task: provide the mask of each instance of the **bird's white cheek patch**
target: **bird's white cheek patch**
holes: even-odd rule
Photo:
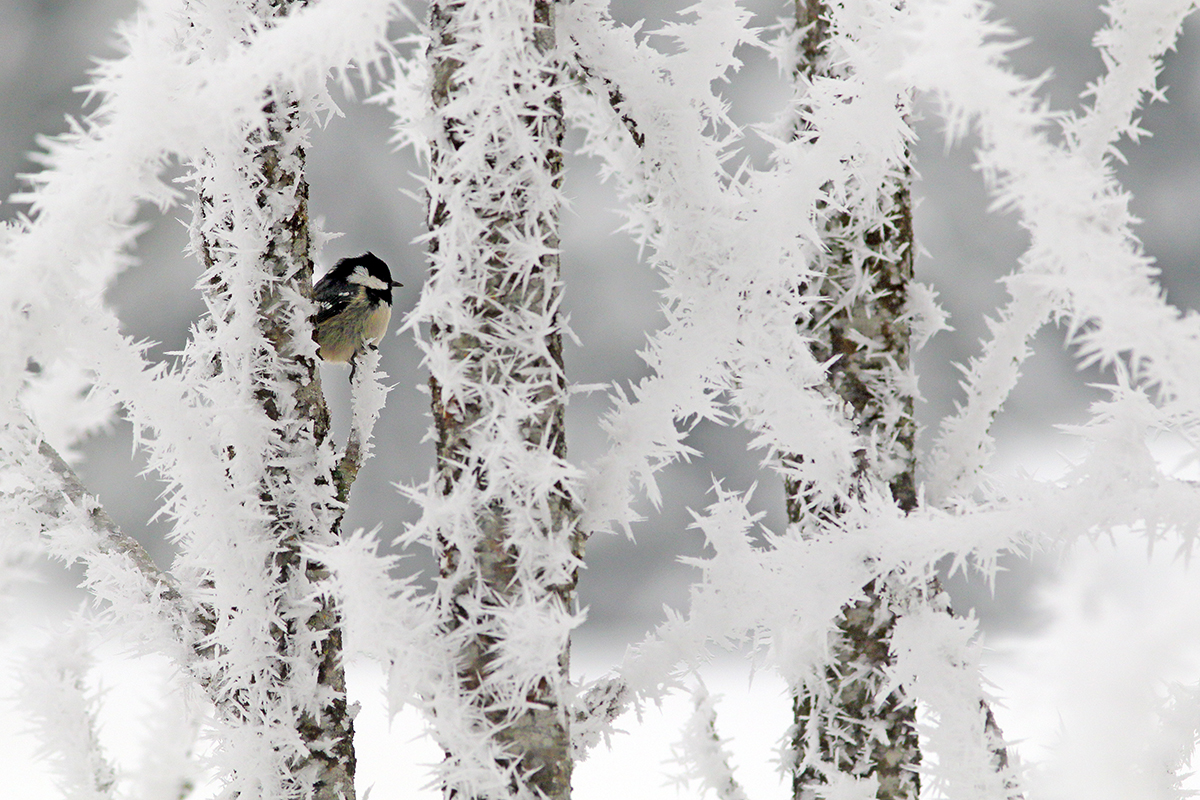
[[[382,280],[370,274],[365,268],[360,266],[355,268],[354,272],[347,278],[348,282],[359,284],[368,288],[382,291],[388,288],[389,284]]]

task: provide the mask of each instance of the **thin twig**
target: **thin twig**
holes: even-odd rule
[[[177,581],[169,574],[159,569],[147,552],[137,540],[123,532],[94,496],[87,493],[78,476],[49,443],[44,440],[38,445],[38,452],[59,482],[59,493],[46,493],[38,511],[55,519],[62,519],[74,513],[99,537],[95,551],[103,555],[119,555],[149,582],[161,588],[159,597],[179,606],[182,612],[182,595]]]
[[[174,629],[180,643],[199,656],[203,656],[203,635],[213,629],[213,623],[202,607],[188,600],[179,583],[173,576],[159,568],[141,544],[131,536],[125,534],[93,495],[89,494],[77,474],[34,427],[26,428],[30,444],[38,438],[37,452],[55,483],[51,486],[43,486],[30,505],[42,518],[40,525],[42,534],[52,537],[53,521],[65,524],[80,523],[97,536],[88,552],[78,552],[74,556],[88,564],[106,557],[115,557],[145,581],[144,597],[154,614]]]
[[[980,699],[980,706],[985,715],[984,734],[986,743],[992,758],[992,766],[994,770],[1003,780],[1007,800],[1024,800],[1024,795],[1016,778],[1015,771],[1012,767],[1006,741],[989,704],[986,699]]]
[[[374,427],[390,388],[380,381],[388,375],[379,371],[380,354],[377,348],[371,347],[357,354],[351,376],[351,398],[352,414],[350,431],[346,447],[333,474],[339,502],[346,504],[352,486],[363,464],[371,456],[371,441]]]
[[[602,738],[607,739],[612,723],[632,705],[633,693],[622,678],[616,677],[599,681],[577,698],[572,711],[572,751],[576,760],[582,760],[590,749],[599,743]]]
[[[586,81],[597,81],[601,83],[610,105],[632,139],[639,149],[645,146],[645,136],[640,130],[637,123],[625,109],[626,99],[619,86],[611,79],[602,75],[597,75],[588,65],[584,63],[578,48],[578,42],[572,37],[575,48],[572,52],[572,65]]]

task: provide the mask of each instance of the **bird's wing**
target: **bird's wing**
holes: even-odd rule
[[[341,289],[322,279],[314,287],[314,300],[318,307],[315,317],[314,323],[320,323],[330,318],[354,299],[360,287],[344,285]]]

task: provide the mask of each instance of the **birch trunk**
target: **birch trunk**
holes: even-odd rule
[[[431,5],[433,102],[442,124],[433,149],[429,203],[433,296],[447,300],[432,311],[430,388],[437,435],[437,478],[441,495],[454,507],[454,521],[439,528],[442,622],[455,656],[455,680],[472,736],[478,737],[480,752],[465,752],[444,736],[448,796],[569,797],[572,766],[567,718],[569,623],[582,547],[565,448],[563,416],[566,396],[559,316],[560,287],[557,226],[563,123],[554,52],[553,4],[548,0],[507,4],[482,0],[462,0]]]
[[[827,249],[816,271],[825,277],[813,293],[826,297],[827,307],[814,311],[813,319],[828,318],[824,325],[811,331],[818,360],[836,358],[829,371],[829,388],[838,398],[861,443],[846,496],[859,499],[867,492],[882,493],[906,513],[916,507],[913,404],[908,325],[903,316],[913,269],[913,230],[908,167],[877,195],[883,199],[883,208],[854,208],[828,219],[823,237]],[[829,664],[811,685],[796,687],[794,701],[796,764],[792,787],[796,800],[809,800],[837,774],[875,780],[879,800],[917,800],[920,787],[916,767],[920,761],[914,702],[889,686],[890,642],[897,614],[889,585],[876,580],[865,587],[863,599],[844,608],[831,644]],[[824,0],[796,0],[796,22],[803,34],[799,47],[797,72],[809,81],[835,73],[826,52],[829,24]],[[785,487],[790,522],[820,525],[835,520],[844,509],[820,506],[794,481]]]
[[[247,692],[245,676],[237,674],[238,655],[213,637],[204,682],[220,715],[233,725],[264,729],[262,738],[277,752],[277,786],[262,785],[260,792],[320,800],[354,800],[353,719],[347,707],[339,610],[321,586],[330,573],[301,552],[307,543],[328,543],[336,537],[343,509],[335,499],[333,472],[327,467],[329,422],[307,318],[310,310],[297,299],[312,300],[312,270],[304,144],[307,137],[299,105],[280,89],[264,99],[262,123],[247,127],[239,141],[216,142],[207,159],[196,166],[198,197],[193,225],[193,246],[204,264],[209,315],[200,325],[210,342],[226,341],[221,330],[249,311],[254,315],[253,351],[246,353],[243,340],[234,356],[218,349],[209,366],[212,373],[243,386],[269,422],[265,453],[242,453],[234,442],[226,450],[229,478],[237,482],[243,456],[263,461],[257,489],[259,526],[248,534],[270,543],[263,571],[275,585],[267,593],[274,653],[268,674],[254,676]],[[213,632],[244,608],[210,608]],[[258,281],[252,309],[237,288]],[[206,579],[214,597],[222,595],[222,575],[214,573]],[[264,22],[287,9],[267,6],[259,10]],[[239,788],[260,778],[232,776]]]

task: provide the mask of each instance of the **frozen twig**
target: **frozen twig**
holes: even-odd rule
[[[986,699],[981,699],[980,708],[985,717],[984,730],[985,740],[992,757],[992,766],[995,772],[1003,778],[1006,795],[1006,800],[1022,800],[1024,796],[1016,779],[1016,771],[1011,763],[1007,743],[989,704]]]
[[[716,728],[716,697],[710,695],[704,685],[700,684],[693,691],[693,711],[684,728],[682,742],[675,748],[678,754],[677,759],[685,768],[683,780],[695,779],[699,781],[702,791],[710,791],[720,800],[748,800],[746,792],[734,776],[729,753],[725,741],[721,739]]]
[[[572,38],[573,48],[570,52],[571,62],[569,66],[578,71],[580,77],[598,95],[606,96],[612,109],[635,144],[641,149],[645,144],[645,135],[641,130],[637,121],[626,108],[626,98],[620,87],[612,77],[597,73],[586,61],[577,41]]]
[[[573,758],[581,761],[590,749],[606,737],[614,721],[630,707],[634,696],[625,681],[620,676],[597,681],[575,702],[571,729]]]
[[[28,668],[23,671],[23,685],[17,704],[32,723],[32,731],[42,742],[40,754],[53,766],[64,797],[81,800],[110,800],[116,796],[116,773],[99,742],[96,695],[86,687],[86,675],[91,666],[90,651],[81,627],[74,625],[28,657]]]
[[[1052,307],[1048,299],[1032,291],[1014,289],[1015,280],[1009,282],[1013,297],[1001,313],[999,322],[989,322],[993,337],[985,346],[983,355],[971,361],[964,385],[967,396],[966,402],[955,415],[942,420],[940,433],[932,451],[926,484],[927,500],[938,505],[953,497],[968,495],[975,489],[990,461],[994,450],[989,431],[994,420],[1020,377],[1021,367],[1031,352],[1029,341],[1048,320]]]
[[[100,599],[109,601],[115,609],[126,608],[128,590],[141,599],[153,620],[171,626],[177,643],[193,648],[211,624],[200,607],[186,600],[177,579],[157,566],[139,542],[123,532],[94,496],[89,494],[76,473],[50,444],[41,438],[34,427],[11,425],[9,429],[10,438],[7,446],[21,452],[9,452],[7,461],[20,470],[27,484],[20,501],[34,512],[37,528],[48,540],[51,554],[69,561],[81,561],[86,565],[88,581]],[[64,535],[67,528],[78,525],[90,534],[82,538]],[[123,587],[109,596],[106,587]]]
[[[94,496],[88,494],[78,476],[49,443],[43,440],[38,444],[38,453],[58,481],[58,493],[45,492],[41,503],[37,506],[39,511],[56,521],[81,521],[97,535],[95,551],[105,555],[119,555],[151,584],[161,587],[161,598],[169,600],[180,600],[178,584],[170,575],[160,570],[137,540],[124,533]]]
[[[371,454],[373,428],[380,414],[390,388],[382,383],[387,374],[378,371],[380,352],[376,347],[368,347],[357,355],[351,378],[351,396],[352,414],[350,431],[345,449],[334,474],[338,500],[345,503],[359,471]]]

